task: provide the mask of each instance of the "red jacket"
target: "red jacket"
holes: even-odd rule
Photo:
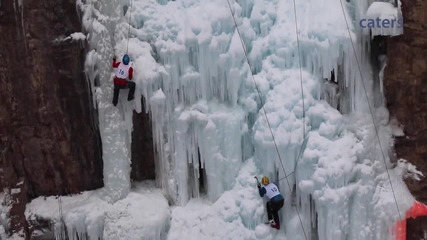
[[[122,79],[115,76],[114,79],[114,84],[116,85],[125,86],[126,84],[126,79]],[[117,68],[120,64],[121,62],[116,61],[115,57],[114,59],[113,57],[113,62],[112,64],[113,68]],[[131,66],[128,71],[129,77],[128,75],[129,80],[132,80],[133,76],[133,69]]]

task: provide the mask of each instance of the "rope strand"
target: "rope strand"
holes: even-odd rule
[[[129,16],[129,20],[128,25],[129,25],[128,30],[128,34],[126,54],[128,54],[128,50],[130,35],[130,30],[131,26],[130,22],[131,20],[132,6],[132,2],[134,1],[130,0]]]

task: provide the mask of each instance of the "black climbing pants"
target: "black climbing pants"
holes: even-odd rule
[[[276,224],[280,224],[278,212],[283,206],[284,204],[284,199],[277,201],[270,201],[266,203],[268,218],[269,220],[274,219],[274,220]]]
[[[116,106],[118,102],[118,100],[120,89],[130,89],[128,95],[128,101],[130,101],[134,99],[135,85],[136,87],[135,82],[130,81],[126,81],[126,85],[116,85],[115,83],[114,88],[113,105]]]

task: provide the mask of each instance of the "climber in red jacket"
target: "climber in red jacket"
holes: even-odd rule
[[[130,101],[134,99],[135,86],[135,82],[131,81],[133,77],[133,68],[129,65],[130,59],[129,57],[126,53],[123,57],[122,62],[117,62],[115,57],[113,57],[113,63],[112,65],[115,69],[114,86],[114,90],[113,105],[116,106],[118,102],[119,93],[120,89],[130,89],[129,92],[127,100]]]

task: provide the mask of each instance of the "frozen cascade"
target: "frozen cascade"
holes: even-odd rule
[[[292,186],[296,184],[297,205],[302,213],[305,230],[317,229],[317,239],[390,239],[391,229],[385,226],[391,226],[398,217],[394,201],[381,199],[393,199],[376,137],[371,133],[375,133],[369,114],[360,78],[352,49],[348,47],[350,40],[345,28],[343,15],[335,14],[328,19],[324,16],[315,20],[307,18],[299,18],[299,35],[302,47],[303,77],[306,124],[307,134],[305,140],[302,125],[302,102],[300,97],[299,74],[296,70],[276,66],[278,61],[289,63],[293,56],[281,55],[277,52],[267,57],[260,73],[266,77],[272,85],[272,90],[268,93],[265,108],[273,128],[281,157],[284,162],[286,173],[281,168],[264,116],[259,116],[255,126],[255,157],[262,172],[280,179],[296,170],[289,178],[291,188],[288,187],[285,180],[279,183],[286,196],[292,196]],[[319,77],[323,78],[322,73],[333,69],[337,72],[339,64],[343,64],[337,76],[338,81],[345,81],[345,91],[340,101],[347,101],[347,109],[340,109],[351,114],[344,116],[333,110],[323,102],[319,101]],[[381,144],[387,150],[392,145],[389,131],[387,110],[378,108],[375,117],[378,122]],[[340,2],[314,2],[306,1],[307,5],[297,11],[309,15],[311,8],[321,12],[322,5],[332,12],[340,12]],[[357,56],[362,65],[363,79],[367,87],[370,102],[373,94],[379,94],[372,91],[372,77],[366,74],[370,70],[369,61],[365,54]],[[288,201],[283,216],[286,226],[292,226],[295,218],[295,213],[291,206],[292,201]],[[296,40],[281,41],[272,46],[271,37],[275,30],[269,34],[269,48],[276,49],[290,45]],[[352,36],[359,54],[363,48],[364,39],[358,34]],[[402,181],[393,181],[393,187],[409,195]],[[289,234],[304,239],[300,227],[290,228]],[[398,202],[401,210],[408,207],[408,199],[403,198]],[[306,144],[302,157],[298,159],[298,152],[302,143]],[[318,221],[313,219],[311,212],[313,200]],[[360,11],[363,4],[352,4],[353,10]],[[354,123],[363,122],[362,127],[354,128]],[[291,6],[286,6],[289,10],[285,16],[292,15]],[[268,164],[262,162],[265,158],[274,160]],[[392,180],[398,178],[391,169]],[[320,67],[315,65],[326,61],[326,65]],[[333,32],[322,27],[330,28],[334,23]],[[285,36],[295,34],[292,29]],[[324,49],[324,53],[319,53],[319,49]],[[390,161],[386,151],[386,161]],[[311,16],[317,16],[311,11]]]
[[[153,123],[155,141],[162,169],[158,180],[168,189],[172,198],[180,204],[184,204],[192,197],[200,197],[199,168],[203,168],[206,174],[207,197],[212,200],[217,199],[221,193],[229,188],[239,169],[243,159],[241,150],[242,136],[247,130],[245,122],[247,107],[239,105],[239,97],[245,97],[245,93],[238,94],[242,86],[249,83],[244,81],[248,73],[239,39],[233,28],[232,19],[226,5],[221,6],[217,13],[212,13],[208,10],[219,5],[214,2],[200,4],[196,2],[194,8],[185,8],[189,1],[167,3],[162,10],[153,8],[161,6],[148,1],[135,7],[137,13],[140,7],[144,12],[167,11],[166,19],[157,19],[153,21],[143,18],[144,28],[136,30],[142,40],[155,38],[144,35],[148,33],[154,33],[156,40],[153,44],[162,69],[150,85],[144,85],[143,91],[148,100],[146,108],[154,115],[159,117]],[[205,12],[206,16],[199,19],[192,19],[192,16],[200,16],[197,12]],[[182,26],[186,27],[181,31],[177,30]],[[256,110],[253,102],[251,109]],[[185,17],[181,18],[181,10]],[[136,18],[147,17],[143,15]],[[235,144],[240,145],[236,149]]]
[[[104,189],[84,192],[78,195],[62,197],[63,217],[67,232],[67,239],[74,240],[94,240],[103,239],[107,240],[128,239],[141,239],[141,236],[148,240],[154,240],[165,239],[170,220],[170,213],[168,207],[168,203],[161,190],[154,188],[153,184],[142,183],[133,187],[131,192],[125,198],[112,203],[107,202],[103,199],[105,196]],[[62,239],[61,226],[59,222],[59,211],[56,197],[55,196],[37,198],[28,204],[25,212],[26,218],[30,221],[51,220],[54,233],[57,239]]]
[[[85,224],[77,227],[80,234],[89,233],[89,240],[101,236],[121,236],[126,233],[129,240],[148,233],[145,227],[135,229],[119,227],[132,221],[146,227],[146,223],[138,222],[132,211],[123,210],[127,205],[148,196],[135,194],[130,188],[129,165],[133,110],[142,111],[141,102],[129,103],[125,100],[126,91],[122,91],[118,107],[112,107],[111,58],[114,52],[118,58],[126,52],[127,46],[135,68],[136,98],[143,97],[144,109],[151,115],[156,159],[157,182],[176,206],[172,209],[168,239],[305,239],[296,211],[301,214],[304,230],[310,239],[391,239],[391,228],[398,215],[370,114],[368,100],[373,106],[374,96],[381,93],[373,87],[369,57],[370,38],[356,24],[359,19],[365,17],[372,0],[342,1],[350,28],[350,37],[339,0],[314,0],[296,1],[299,39],[302,69],[300,73],[293,0],[262,0],[230,1],[250,62],[249,67],[227,3],[223,0],[181,0],[177,1],[153,0],[133,0],[131,9],[128,2],[97,0],[77,0],[91,49],[86,58],[86,71],[93,93],[93,103],[98,108],[103,149],[105,186],[90,199],[103,198],[102,203],[108,210],[103,217],[83,211]],[[253,175],[267,175],[278,184],[286,199],[281,215],[283,229],[274,233],[262,223],[266,219],[264,206],[254,187]],[[376,102],[374,113],[388,168],[392,166],[388,152],[393,143],[388,120],[388,110]],[[413,200],[400,178],[402,165],[390,170],[391,178],[401,212],[405,211]],[[157,221],[150,239],[164,239],[169,223],[168,210]],[[323,79],[329,78],[332,69],[335,73],[335,85],[329,93],[324,92]],[[354,42],[368,96],[367,102],[350,39]],[[284,167],[280,162],[262,108],[266,111]],[[162,202],[160,209],[168,207],[158,195],[154,200]],[[305,97],[301,98],[300,74]],[[72,217],[65,222],[73,230]],[[251,72],[260,91],[258,96]],[[130,40],[127,35],[130,14]],[[145,208],[141,203],[131,209]]]
[[[113,46],[115,41],[111,33],[113,24],[118,21],[120,14],[119,1],[114,0],[103,4],[102,3],[96,4],[96,1],[87,1],[83,2],[78,0],[77,5],[82,13],[82,21],[84,29],[88,32],[88,40],[92,50],[88,53],[85,64],[87,76],[91,86],[94,104],[98,110],[100,131],[102,143],[103,155],[105,196],[109,202],[114,202],[124,197],[129,193],[130,187],[130,147],[132,124],[132,107],[121,99],[122,106],[116,108],[111,104],[113,91],[113,87],[111,83],[112,76],[111,65],[111,60],[113,56]],[[125,95],[121,93],[121,98]],[[119,109],[124,112],[120,113]]]

